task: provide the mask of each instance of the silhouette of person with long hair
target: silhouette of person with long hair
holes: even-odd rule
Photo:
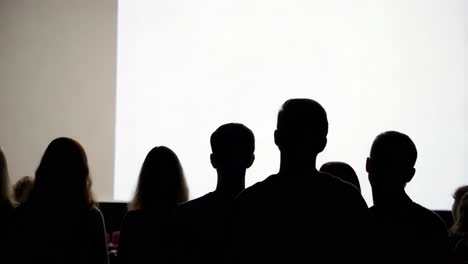
[[[254,162],[255,139],[251,130],[242,124],[230,123],[221,126],[212,134],[210,140],[212,151],[210,158],[213,167],[217,172],[217,185],[215,190],[199,198],[186,203],[179,207],[177,217],[181,231],[179,237],[182,244],[182,251],[177,253],[179,263],[222,263],[225,258],[225,251],[229,242],[230,230],[231,209],[233,200],[245,187],[245,177],[246,171]]]
[[[279,172],[243,191],[236,199],[235,205],[233,259],[235,263],[364,263],[365,261],[369,233],[368,226],[370,218],[367,206],[359,192],[356,188],[331,175],[319,172],[316,168],[316,156],[325,149],[327,141],[328,125],[326,112],[318,102],[310,99],[292,99],[285,102],[278,114],[277,128],[274,134],[275,143],[280,151],[280,168]]]
[[[75,140],[68,138],[57,138],[50,143],[45,152],[36,171],[35,178],[35,184],[27,202],[18,206],[15,215],[15,226],[14,253],[15,263],[77,263],[82,264],[87,263],[104,264],[108,263],[104,221],[102,214],[96,207],[91,190],[91,182],[86,154],[82,146]]]
[[[119,245],[118,258],[120,264],[135,263],[168,263],[173,261],[174,257],[172,253],[174,243],[173,238],[172,224],[174,211],[178,205],[188,200],[188,191],[182,167],[178,158],[172,150],[164,146],[159,146],[152,149],[147,155],[142,166],[133,200],[130,204],[130,210],[126,215],[122,223]]]
[[[370,209],[375,219],[378,236],[380,238],[381,254],[375,262],[384,263],[447,263],[448,240],[446,227],[441,218],[433,212],[412,201],[405,191],[405,187],[413,178],[416,171],[414,167],[417,157],[417,149],[412,140],[405,134],[394,131],[388,131],[377,136],[371,147],[370,156],[367,160],[366,168],[371,186],[374,204]]]
[[[454,222],[449,231],[450,241],[450,251],[453,263],[457,264],[461,264],[468,263],[468,186],[460,186],[455,192],[453,196],[454,200],[452,208],[452,214]]]
[[[320,169],[321,172],[324,172],[332,175],[341,179],[342,180],[351,184],[355,187],[360,191],[361,191],[359,180],[357,175],[353,168],[348,164],[343,162],[338,162],[334,161],[336,162],[328,162],[322,165]]]
[[[6,256],[6,251],[8,251],[9,235],[11,228],[12,220],[13,206],[12,202],[10,198],[10,190],[8,170],[6,158],[2,149],[0,147],[0,262],[7,263]]]
[[[11,212],[13,209],[13,205],[10,196],[10,187],[8,169],[6,158],[4,153],[2,149],[0,147],[0,212],[2,212],[1,216],[6,215],[2,213]]]

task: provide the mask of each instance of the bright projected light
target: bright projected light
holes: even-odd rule
[[[397,130],[408,134],[416,143],[419,153],[416,176],[407,188],[413,200],[432,209],[449,209],[452,202],[451,194],[457,186],[468,183],[468,122],[468,2],[440,0],[312,1],[247,0],[153,1],[120,0],[118,15],[118,71],[115,182],[115,200],[128,200],[132,196],[141,165],[148,151],[155,145],[165,145],[173,149],[179,157],[185,170],[192,199],[215,189],[216,174],[210,163],[210,135],[220,125],[229,122],[240,122],[251,128],[256,137],[256,161],[247,174],[248,186],[279,170],[279,153],[273,141],[277,112],[284,100],[295,97],[308,97],[318,101],[327,109],[330,126],[327,149],[319,156],[318,166],[327,161],[346,161],[358,172],[366,201],[372,206],[371,193],[364,164],[375,135],[387,130]]]

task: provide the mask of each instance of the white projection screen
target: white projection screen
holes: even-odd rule
[[[229,122],[240,122],[251,128],[256,137],[256,161],[247,174],[247,186],[264,179],[279,169],[279,153],[273,141],[277,111],[286,99],[298,97],[312,98],[320,102],[327,110],[330,124],[327,149],[319,155],[318,166],[327,161],[343,161],[352,165],[358,174],[366,201],[372,206],[372,196],[364,165],[375,135],[387,130],[396,130],[408,134],[416,143],[419,154],[416,166],[416,175],[406,188],[413,200],[432,209],[450,209],[453,200],[451,196],[455,188],[468,182],[468,46],[468,0],[364,0],[344,1],[240,0],[161,0],[157,1],[121,0],[118,7],[118,44],[115,169],[114,196],[115,200],[129,200],[133,194],[141,165],[148,151],[155,146],[164,145],[173,149],[181,160],[193,199],[215,189],[216,173],[210,163],[210,135],[220,125]]]

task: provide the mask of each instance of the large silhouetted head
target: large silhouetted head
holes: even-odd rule
[[[375,188],[382,189],[403,189],[407,183],[411,181],[415,173],[414,167],[417,157],[417,152],[416,147],[410,137],[402,133],[394,131],[388,131],[377,136],[372,145],[369,158],[368,158],[366,167],[369,174],[369,179],[373,189]]]
[[[348,164],[343,162],[328,162],[324,164],[321,166],[320,171],[328,173],[341,179],[342,180],[352,184],[354,186],[360,191],[360,185],[358,177],[356,173],[352,167]]]
[[[220,171],[226,170],[234,172],[245,170],[251,166],[254,160],[255,140],[253,132],[243,124],[233,123],[229,123],[221,126],[211,135],[210,141],[212,150],[211,161],[213,167]]]
[[[131,205],[132,209],[156,209],[160,208],[169,209],[174,208],[178,205],[188,200],[188,190],[185,178],[181,164],[176,154],[170,149],[164,146],[159,146],[152,149],[147,155],[144,161],[141,169],[135,194]]]
[[[326,111],[318,102],[310,99],[290,99],[283,104],[278,114],[277,129],[275,132],[275,142],[281,151],[290,154],[295,154],[311,156],[315,158],[326,146],[328,129],[328,123]]]
[[[44,205],[48,204],[53,205],[58,202],[65,204],[69,207],[77,206],[82,207],[89,207],[95,205],[91,191],[91,180],[89,176],[89,171],[87,157],[83,147],[75,140],[63,137],[54,140],[49,144],[36,171],[35,183],[29,200],[34,203]]]

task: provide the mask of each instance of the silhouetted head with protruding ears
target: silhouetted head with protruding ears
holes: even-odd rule
[[[254,160],[255,140],[252,131],[243,124],[231,123],[220,126],[213,134],[212,133],[210,140],[212,151],[211,157],[211,162],[214,168],[221,171],[244,171],[252,165]]]
[[[354,186],[361,192],[359,180],[357,175],[353,168],[348,164],[343,162],[328,162],[324,164],[321,166],[320,171],[330,174],[339,178],[342,180],[352,184]]]
[[[171,210],[180,204],[188,200],[188,189],[182,167],[176,154],[170,149],[164,146],[159,146],[152,149],[147,155],[144,161],[141,169],[135,194],[133,200],[129,207],[134,210]]]
[[[62,137],[54,140],[50,143],[45,152],[36,171],[34,187],[27,202],[33,206],[44,207],[53,207],[57,205],[64,207],[68,210],[92,208],[95,204],[91,190],[92,183],[90,177],[88,163],[86,154],[82,146],[76,141],[69,138]]]
[[[377,136],[372,145],[369,158],[367,160],[366,167],[372,188],[374,194],[385,193],[394,193],[403,192],[407,183],[410,182],[415,174],[415,170],[414,166],[417,158],[417,149],[410,137],[402,133],[394,131],[387,131]]]
[[[218,189],[221,188],[233,189],[234,192],[243,190],[245,186],[245,175],[246,169],[250,168],[254,161],[255,140],[253,132],[243,124],[233,123],[229,123],[221,126],[211,135],[210,141],[212,150],[212,154],[210,156],[212,166],[218,171]]]
[[[10,196],[10,188],[8,170],[6,158],[2,149],[0,147],[0,208],[4,206],[10,207],[12,206]]]
[[[308,164],[315,167],[316,158],[319,153],[323,151],[327,143],[328,125],[327,114],[323,107],[316,101],[309,99],[290,99],[283,104],[278,114],[277,125],[277,129],[274,135],[275,139],[275,143],[278,147],[281,153],[281,167],[287,166],[284,164],[288,159],[287,163],[294,163],[293,167],[300,164]]]

